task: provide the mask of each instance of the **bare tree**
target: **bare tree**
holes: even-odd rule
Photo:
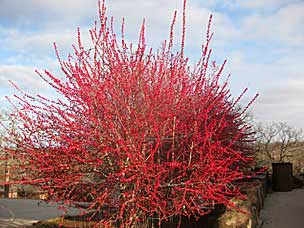
[[[8,182],[10,181],[11,171],[11,166],[13,162],[13,159],[10,154],[6,149],[9,145],[10,144],[7,139],[7,133],[10,131],[16,131],[16,120],[8,111],[4,111],[0,113],[0,165],[0,182]],[[4,197],[9,197],[10,188],[10,184],[5,184],[4,187]]]
[[[301,128],[300,130],[292,128],[285,123],[280,122],[278,123],[274,123],[270,125],[265,125],[259,124],[256,128],[256,150],[257,160],[260,164],[264,165],[275,162],[287,162],[292,160],[296,155],[296,153],[301,151],[303,147],[301,140],[303,139],[303,131]]]

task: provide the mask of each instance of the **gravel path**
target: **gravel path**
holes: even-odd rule
[[[273,192],[272,194],[268,194],[265,200],[265,204],[263,209],[261,212],[261,218],[264,222],[263,228],[304,228],[304,188],[300,189],[295,189],[290,192]]]

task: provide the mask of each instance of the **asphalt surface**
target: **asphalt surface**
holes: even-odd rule
[[[25,225],[29,225],[34,223],[38,221],[45,220],[62,216],[64,212],[58,208],[59,204],[53,203],[46,203],[42,201],[37,200],[19,199],[0,199],[0,228],[8,227],[24,227]],[[81,213],[81,210],[74,208],[68,208],[65,214],[72,215],[77,215]]]
[[[263,210],[261,212],[261,218],[264,222],[263,228],[304,228],[304,188],[301,189],[295,189],[290,192],[274,192],[266,197]],[[63,211],[58,209],[59,204],[51,203],[48,204],[38,200],[14,199],[0,199],[0,228],[20,228],[34,223],[38,221],[45,220],[62,216]],[[81,211],[75,208],[68,208],[66,214],[73,215],[78,215]]]
[[[289,192],[274,192],[266,196],[264,207],[261,212],[261,218],[264,222],[263,228],[304,228],[304,188],[301,189],[295,189]]]

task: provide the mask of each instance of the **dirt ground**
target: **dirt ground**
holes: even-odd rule
[[[265,200],[265,204],[263,209],[261,212],[261,218],[264,222],[263,228],[304,228],[304,188],[300,189],[295,189],[290,192],[273,192],[272,194],[268,194]]]

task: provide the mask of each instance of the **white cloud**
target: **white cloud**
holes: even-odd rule
[[[0,19],[6,20],[17,25],[21,22],[27,21],[27,25],[39,25],[39,30],[36,34],[23,33],[25,32],[16,29],[24,27],[16,27],[7,35],[16,47],[24,45],[30,46],[36,43],[42,47],[41,51],[46,49],[53,41],[58,39],[64,43],[71,43],[71,34],[75,33],[77,26],[82,22],[89,19],[89,27],[93,26],[93,20],[97,18],[97,0],[69,0],[63,1],[59,0],[47,1],[43,4],[36,0],[29,0],[25,2],[21,2],[16,0],[3,0],[0,10]],[[114,0],[106,2],[108,16],[114,16],[116,32],[120,35],[121,21],[122,17],[125,17],[125,30],[130,40],[137,40],[141,24],[144,18],[146,19],[146,25],[147,39],[148,43],[155,47],[159,47],[161,42],[169,37],[169,30],[175,8],[178,12],[176,27],[176,38],[178,42],[181,28],[182,0],[175,0],[161,1],[163,0],[150,1],[132,0],[134,1]],[[200,7],[196,1],[187,1],[187,16],[188,32],[187,37],[191,37],[191,43],[196,43],[198,47],[205,35],[205,31],[209,16],[212,12],[209,9]],[[231,37],[235,31],[229,18],[223,14],[213,12],[214,16],[214,25],[217,29],[217,33],[219,37]]]
[[[31,92],[38,92],[42,90],[48,89],[48,85],[42,80],[40,78],[35,72],[35,68],[29,66],[15,65],[0,65],[0,89],[2,90],[14,87],[10,84],[9,80],[17,84],[18,87],[23,90]]]
[[[250,53],[245,53],[242,51],[232,51],[227,54],[228,63],[226,68],[226,72],[231,72],[232,74],[231,80],[234,81],[235,88],[239,88],[236,90],[238,91],[246,85],[254,91],[259,92],[266,88],[268,89],[274,86],[281,85],[290,81],[300,80],[304,80],[304,75],[301,69],[303,63],[304,55],[302,54],[295,53],[293,48],[284,50],[284,55],[277,55],[277,58],[271,61],[263,62],[263,52],[261,52],[257,55],[258,61],[253,61],[249,58]]]
[[[304,96],[304,79],[300,80],[292,80],[286,83],[269,88],[263,91],[263,92],[257,101],[253,104],[253,110],[256,115],[257,119],[263,122],[286,122],[292,126],[296,128],[304,128],[303,116],[304,110],[304,102],[303,104]]]
[[[214,7],[224,9],[235,10],[235,9],[256,10],[262,10],[262,11],[271,9],[272,10],[277,9],[285,5],[296,2],[300,2],[302,0],[204,0],[206,1],[201,1],[200,4],[206,7]]]
[[[57,0],[48,1],[32,0],[23,1],[15,0],[1,0],[0,15],[0,20],[8,22],[12,25],[19,25],[30,26],[34,23],[37,25],[41,26],[46,24],[50,18],[56,22],[57,27],[65,26],[63,24],[73,24],[78,23],[87,17],[91,15],[95,16],[97,12],[96,7],[98,2],[94,0],[63,0],[65,1]]]
[[[247,17],[242,23],[242,27],[241,27],[243,39],[247,39],[265,41],[273,41],[288,42],[285,44],[296,45],[302,45],[304,41],[304,30],[303,26],[304,22],[304,1],[299,3],[291,4],[286,6],[282,8],[272,15],[253,14]]]
[[[294,0],[236,0],[235,3],[236,4],[242,7],[247,8],[254,9],[258,8],[273,7],[278,7],[282,5],[288,4],[296,1]]]
[[[188,44],[198,46],[200,45],[202,41],[205,41],[205,36],[207,28],[209,18],[211,14],[213,15],[211,28],[211,32],[215,32],[215,38],[217,42],[221,40],[227,42],[233,39],[239,35],[239,31],[238,31],[229,17],[223,13],[215,12],[205,8],[200,8],[194,5],[187,8],[187,19],[186,17],[187,25],[187,30]]]
[[[77,31],[76,29],[72,31],[70,30],[61,29],[44,31],[28,33],[24,33],[22,30],[14,29],[7,29],[7,32],[4,38],[2,38],[2,43],[4,46],[3,48],[12,50],[16,51],[20,53],[26,53],[27,56],[31,57],[32,55],[36,57],[39,56],[45,56],[49,54],[54,52],[54,48],[53,44],[55,41],[59,48],[68,51],[72,51],[72,44],[75,44],[77,40]],[[81,28],[82,39],[84,43],[89,43],[90,39],[89,38],[88,28],[86,27]]]
[[[65,1],[56,0],[52,1],[46,1],[43,5],[39,1],[29,0],[26,3],[15,0],[3,0],[0,12],[0,17],[13,23],[20,19],[24,18],[33,25],[40,24],[38,31],[25,32],[24,28],[19,26],[6,29],[5,41],[4,39],[5,46],[28,53],[36,53],[40,55],[51,50],[53,41],[55,41],[66,50],[70,50],[71,44],[76,42],[76,28],[80,22],[89,18],[89,27],[93,26],[93,17],[97,19],[97,0],[79,0],[73,1],[69,0]],[[125,17],[125,30],[129,40],[136,42],[138,37],[141,23],[144,18],[146,19],[146,35],[148,44],[156,48],[160,46],[161,42],[169,37],[169,30],[173,15],[174,10],[178,9],[178,14],[175,29],[175,40],[178,46],[180,40],[182,12],[182,0],[154,1],[146,1],[136,0],[132,1],[114,0],[107,0],[107,11],[109,16],[114,16],[116,32],[120,35],[121,21],[122,17]],[[204,40],[208,19],[211,13],[214,13],[213,26],[216,31],[216,36],[217,40],[229,40],[238,34],[237,30],[230,19],[222,13],[212,11],[199,5],[197,1],[187,1],[187,29],[186,42],[187,46],[195,47],[199,49]],[[87,34],[88,27],[82,27],[83,34]]]

